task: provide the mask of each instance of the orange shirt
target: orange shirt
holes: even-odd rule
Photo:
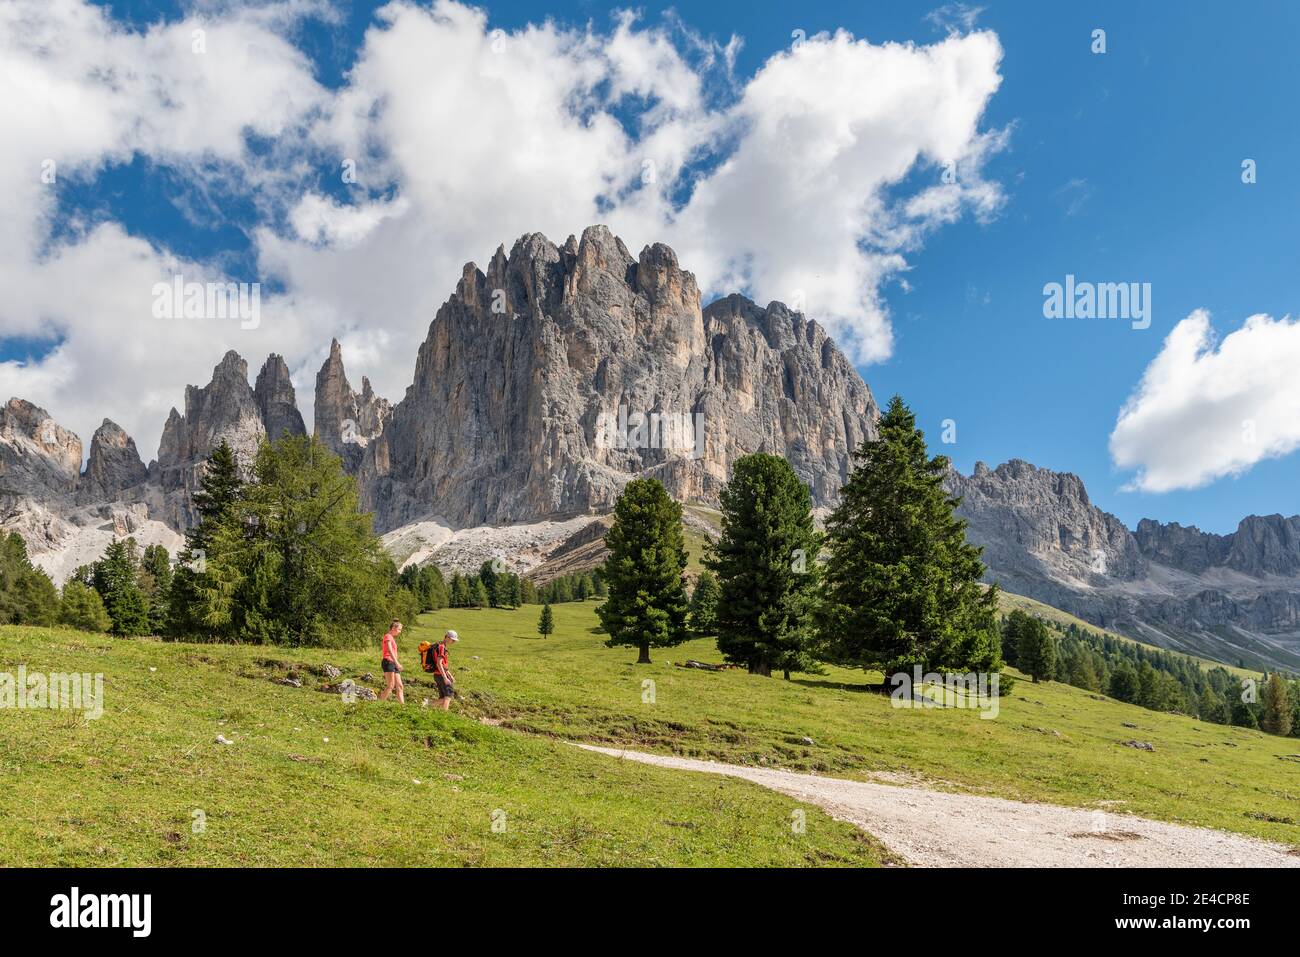
[[[397,644],[395,635],[390,631],[384,635],[382,641],[383,653],[382,655],[383,659],[396,661]]]

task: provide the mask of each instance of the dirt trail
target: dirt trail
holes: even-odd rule
[[[824,809],[831,817],[857,825],[881,840],[887,847],[915,865],[973,867],[1027,866],[1032,867],[1212,867],[1300,867],[1300,858],[1284,846],[1216,830],[1164,823],[1116,813],[928,790],[921,788],[848,780],[578,744],[582,749],[662,767],[719,774],[745,779]]]

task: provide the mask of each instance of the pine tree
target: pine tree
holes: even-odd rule
[[[608,636],[608,647],[629,646],[639,648],[638,663],[650,663],[650,648],[674,646],[690,638],[686,625],[687,603],[683,574],[687,561],[681,525],[682,506],[671,499],[661,483],[653,479],[638,479],[628,482],[616,504],[613,523],[604,541],[611,552],[601,572],[609,591],[609,597],[596,611]]]
[[[1227,724],[1229,717],[1227,705],[1223,698],[1207,685],[1202,691],[1199,708],[1200,716],[1203,720],[1218,724]]]
[[[1292,727],[1292,705],[1287,684],[1277,672],[1273,672],[1264,685],[1262,695],[1263,710],[1259,723],[1261,729],[1271,734],[1285,736],[1290,734]]]
[[[721,534],[709,548],[703,564],[717,575],[716,629],[719,649],[726,660],[746,666],[752,674],[769,675],[775,667],[787,673],[811,667],[809,618],[817,585],[817,556],[821,541],[814,528],[809,490],[787,461],[779,456],[757,453],[738,458],[721,495]]]
[[[698,637],[709,637],[717,635],[717,609],[720,593],[718,582],[713,573],[706,569],[700,573],[692,592],[689,615],[691,630]]]
[[[501,560],[496,558],[482,562],[478,576],[484,587],[485,594],[489,597],[491,606],[499,605],[497,589],[500,574],[497,570],[497,565]]]
[[[95,590],[76,579],[71,579],[64,584],[62,595],[60,622],[75,629],[93,632],[107,632],[112,624],[101,598]]]
[[[913,414],[896,395],[878,424],[879,439],[865,441],[854,454],[855,467],[841,493],[841,502],[827,522],[823,599],[818,615],[819,636],[832,659],[844,664],[895,671],[921,665],[925,670],[994,671],[1000,665],[995,617],[996,587],[983,589],[981,550],[965,541],[965,522],[953,514],[959,500],[948,495],[943,485],[950,464],[945,456],[929,457],[922,432],[917,429]]]
[[[192,498],[198,517],[196,524],[187,530],[185,545],[179,553],[168,592],[167,633],[173,637],[217,639],[231,636],[219,634],[209,621],[212,610],[203,605],[200,586],[206,576],[207,556],[211,538],[218,527],[227,521],[242,493],[243,486],[235,456],[225,439],[211,453],[205,465],[199,488]]]
[[[169,619],[170,601],[170,592],[173,576],[169,554],[164,546],[155,544],[145,547],[141,564],[141,586],[145,593],[149,604],[150,632],[158,636],[166,631]]]
[[[60,600],[58,591],[47,574],[30,562],[24,539],[14,531],[0,538],[0,624],[8,623],[27,625],[48,626],[57,622],[60,612]]]
[[[469,603],[472,607],[479,608],[490,607],[490,600],[486,586],[482,578],[475,578],[471,590],[471,598]]]
[[[547,638],[554,632],[554,623],[552,610],[550,604],[545,604],[542,609],[538,625],[538,632],[543,638]]]
[[[1240,697],[1236,697],[1232,702],[1231,711],[1231,725],[1251,729],[1259,729],[1259,721],[1252,706]]]
[[[1119,701],[1129,703],[1137,703],[1140,692],[1140,687],[1137,672],[1128,661],[1122,661],[1115,669],[1112,674],[1108,690],[1109,695]]]
[[[93,568],[94,587],[102,600],[111,622],[109,631],[116,636],[142,636],[150,632],[149,608],[147,599],[139,584],[139,559],[134,538],[114,539],[107,547],[103,555]]]
[[[1024,626],[1017,639],[1018,666],[1020,670],[1030,675],[1034,683],[1039,683],[1040,679],[1050,680],[1056,676],[1056,642],[1046,626],[1040,619],[1027,616],[1028,622]]]
[[[262,443],[253,470],[253,481],[244,488],[228,514],[207,536],[206,572],[198,580],[201,603],[207,611],[206,624],[243,641],[333,647],[362,644],[387,623],[407,600],[399,592],[395,569],[371,527],[371,515],[359,511],[356,481],[343,470],[341,460],[313,436],[286,436],[273,443]]]

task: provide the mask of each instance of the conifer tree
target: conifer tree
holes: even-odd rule
[[[691,595],[689,618],[692,632],[698,637],[709,637],[717,635],[717,609],[720,593],[717,579],[711,571],[705,569],[700,573]]]
[[[1000,665],[995,619],[996,587],[986,589],[979,583],[985,569],[980,559],[981,550],[965,541],[966,522],[953,513],[959,502],[943,488],[950,464],[945,456],[930,457],[913,414],[896,395],[878,424],[879,439],[867,439],[854,454],[855,467],[841,493],[841,501],[827,522],[823,599],[817,616],[821,641],[832,659],[844,664],[894,671],[920,665],[926,670],[993,671]]]
[[[626,485],[616,504],[613,523],[604,540],[611,553],[601,571],[610,595],[596,610],[608,637],[607,647],[629,646],[638,648],[638,663],[650,663],[650,648],[674,646],[690,638],[686,623],[688,606],[683,575],[687,561],[681,525],[682,505],[672,500],[662,484],[654,479],[634,479]]]
[[[548,638],[554,632],[554,624],[553,613],[550,604],[545,604],[542,609],[538,625],[538,632],[544,638]]]
[[[1292,729],[1292,705],[1287,684],[1277,672],[1273,672],[1263,686],[1262,697],[1262,713],[1259,723],[1261,729],[1271,734],[1283,736],[1289,735]]]
[[[718,647],[727,661],[745,665],[753,674],[770,675],[774,668],[783,670],[788,678],[792,670],[806,670],[812,666],[810,617],[817,584],[817,556],[821,541],[813,522],[810,491],[783,457],[758,452],[738,459],[721,494],[721,534],[704,559],[705,568],[717,575],[716,628]]]

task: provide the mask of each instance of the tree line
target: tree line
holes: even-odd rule
[[[399,582],[412,593],[422,613],[448,608],[497,608],[510,609],[533,604],[552,604],[586,600],[605,596],[607,591],[597,572],[578,572],[566,574],[540,585],[528,578],[505,570],[499,560],[488,560],[483,562],[478,572],[471,575],[453,571],[450,578],[435,564],[409,565],[399,574]]]
[[[1300,736],[1300,680],[1277,672],[1263,674],[1257,679],[1243,679],[1220,665],[1207,669],[1188,655],[1151,648],[1086,629],[1073,622],[1063,625],[1015,610],[1002,620],[1002,650],[1004,661],[1038,680],[1056,680],[1148,709],[1194,716],[1213,723],[1260,729],[1272,734]]]

